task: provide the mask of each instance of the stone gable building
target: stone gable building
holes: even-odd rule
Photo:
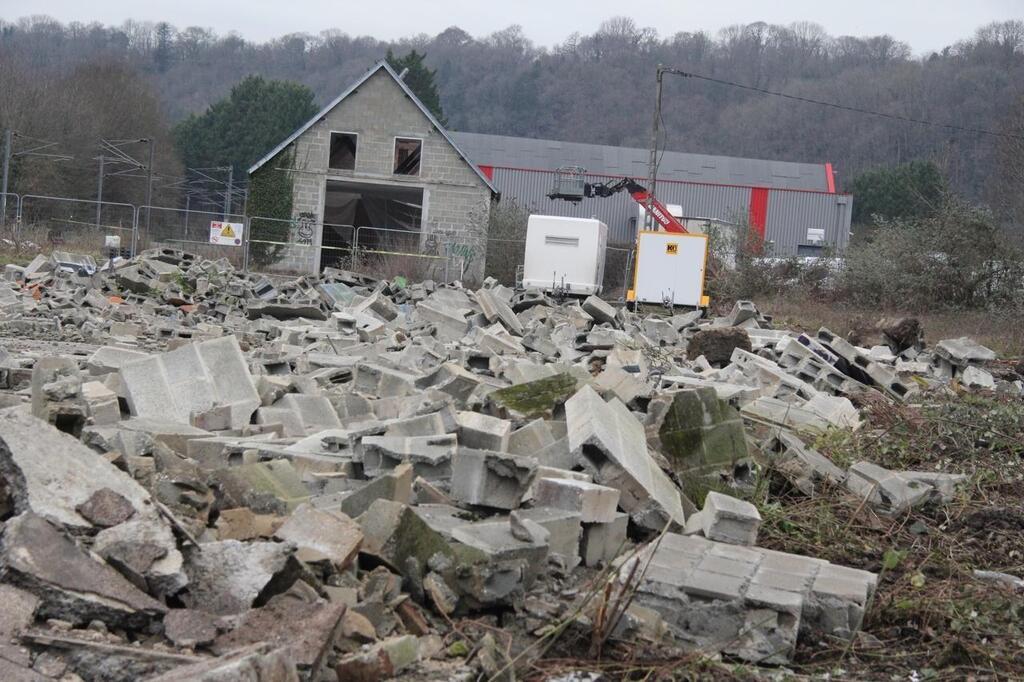
[[[274,268],[313,273],[332,265],[346,267],[357,227],[360,250],[386,254],[425,253],[446,257],[435,260],[411,257],[407,262],[439,266],[445,260],[469,281],[482,280],[490,209],[498,194],[488,177],[464,155],[443,127],[387,63],[383,60],[248,170],[252,180],[262,173],[282,170],[291,181],[292,205],[286,235],[265,228],[274,222],[253,220],[249,235],[252,244],[275,244]]]

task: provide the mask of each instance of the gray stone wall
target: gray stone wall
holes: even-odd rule
[[[467,280],[479,281],[483,275],[491,194],[486,185],[384,70],[379,70],[294,142],[293,226],[290,241],[297,245],[289,248],[279,264],[280,269],[314,272],[320,267],[319,249],[322,233],[323,209],[327,180],[349,180],[423,188],[424,196],[421,250],[451,257],[452,266],[458,271],[459,263],[465,262]],[[397,176],[393,173],[394,137],[415,137],[423,140],[420,174],[416,176]],[[341,171],[327,169],[331,131],[358,134],[355,171]]]

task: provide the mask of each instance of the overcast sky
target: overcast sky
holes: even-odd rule
[[[573,32],[590,33],[607,17],[629,15],[641,26],[654,26],[661,36],[702,29],[714,31],[731,24],[758,21],[783,24],[806,20],[820,23],[832,35],[873,35],[887,33],[909,43],[917,54],[935,50],[972,34],[975,28],[992,21],[1024,17],[1024,0],[861,0],[854,2],[835,0],[715,0],[504,0],[388,0],[373,2],[359,0],[0,0],[0,16],[9,21],[30,14],[47,14],[60,20],[119,24],[127,19],[169,22],[179,27],[198,25],[223,33],[234,30],[249,39],[261,41],[292,32],[317,33],[326,28],[338,28],[351,35],[369,35],[381,39],[392,39],[422,33],[435,34],[454,24],[478,37],[517,23],[536,44],[553,45]]]

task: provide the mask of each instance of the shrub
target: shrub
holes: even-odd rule
[[[924,218],[900,220],[878,220],[871,236],[849,249],[839,283],[839,293],[850,302],[922,310],[940,308],[981,308],[999,305],[1020,305],[1024,292],[1024,258],[1018,245],[1013,243],[1009,234],[1001,230],[990,212],[955,199],[947,199],[941,209]]]
[[[493,277],[506,286],[513,286],[516,281],[516,270],[523,262],[527,225],[530,212],[511,199],[505,198],[492,204],[488,224],[486,254],[485,276]]]

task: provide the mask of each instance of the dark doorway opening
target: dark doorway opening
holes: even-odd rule
[[[359,253],[383,257],[393,253],[418,253],[423,207],[423,188],[401,187],[346,181],[328,180],[326,185],[322,244],[321,267],[347,267],[351,261],[351,248],[356,241],[357,229]]]

